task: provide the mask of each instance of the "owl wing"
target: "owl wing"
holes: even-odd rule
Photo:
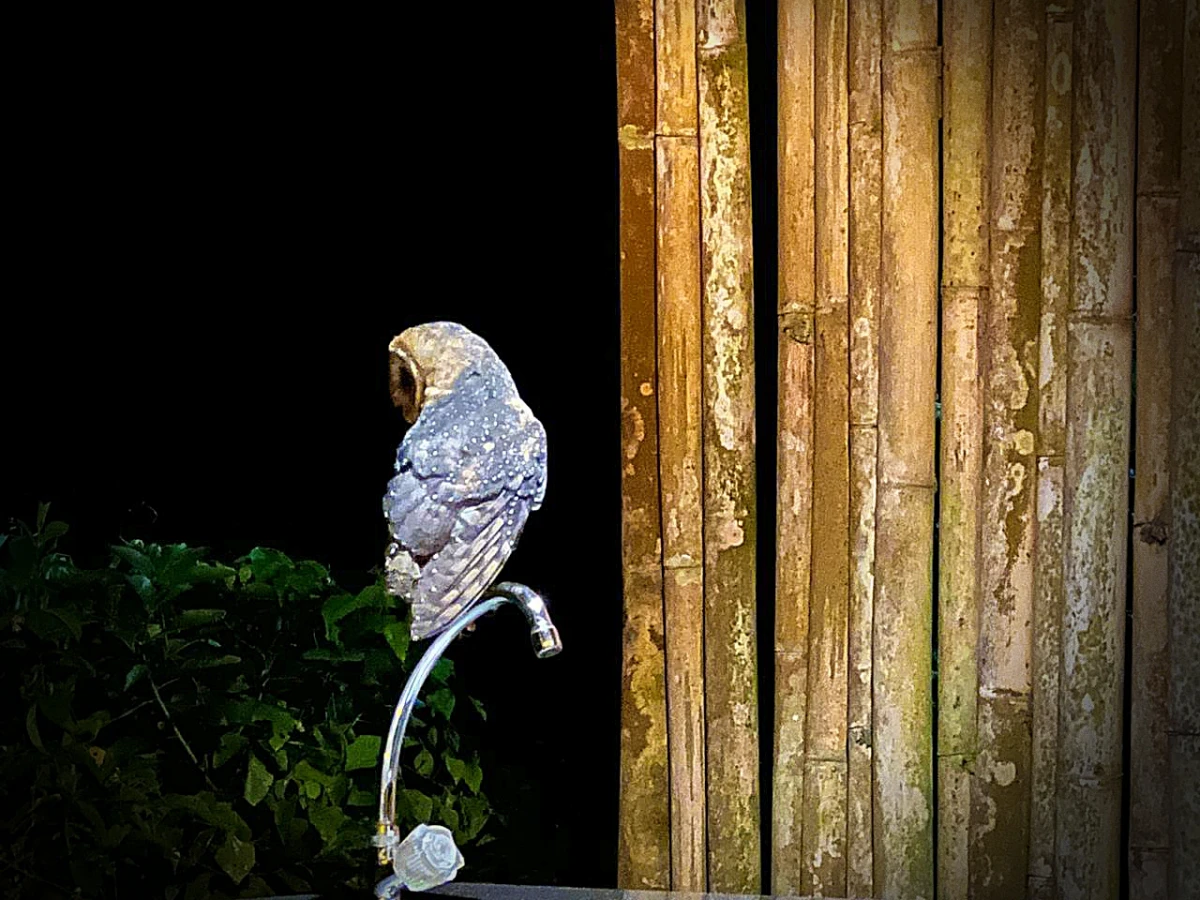
[[[413,617],[411,629],[414,639],[426,638],[442,630],[489,587],[510,555],[532,509],[538,508],[545,489],[545,433],[537,419],[521,417],[490,433],[470,427],[480,415],[468,415],[449,430],[433,416],[428,423],[418,422],[406,437],[398,457],[399,472],[390,484],[386,504],[393,540],[417,562],[421,573],[411,588]],[[476,414],[490,411],[476,406]]]

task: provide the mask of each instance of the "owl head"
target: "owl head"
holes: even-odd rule
[[[495,353],[484,340],[460,324],[449,322],[434,322],[411,327],[394,338],[389,345],[390,363],[390,389],[393,402],[410,424],[414,423],[424,405],[449,392],[460,375],[472,369],[479,371],[494,365],[501,365]]]

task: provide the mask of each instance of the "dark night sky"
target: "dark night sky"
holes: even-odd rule
[[[492,782],[493,801],[510,813],[532,851],[497,878],[601,885],[615,882],[621,624],[615,64],[611,2],[575,2],[453,8],[447,3],[374,20],[345,12],[222,20],[172,11],[161,19],[45,21],[23,36],[32,64],[17,81],[22,127],[8,135],[19,151],[17,227],[0,321],[3,410],[0,515],[31,519],[39,498],[73,526],[65,549],[84,558],[120,535],[204,545],[235,554],[261,543],[326,562],[348,583],[379,562],[386,537],[379,503],[403,427],[386,394],[386,345],[392,335],[423,320],[459,320],[492,342],[549,434],[550,472],[546,505],[532,518],[505,576],[530,583],[548,596],[567,649],[556,661],[535,661],[518,615],[501,614],[452,652],[471,688],[491,708],[487,737],[502,765],[522,766],[538,790],[520,797]],[[756,122],[756,243],[770,247],[772,165],[769,11],[751,3],[751,58],[765,59],[752,92]]]

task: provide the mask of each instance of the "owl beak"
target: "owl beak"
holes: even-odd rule
[[[389,344],[390,364],[390,392],[394,405],[399,408],[406,421],[410,424],[414,424],[423,404],[425,395],[425,376],[421,367],[404,343],[397,337]]]

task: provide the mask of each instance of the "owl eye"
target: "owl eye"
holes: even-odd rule
[[[404,348],[394,342],[391,349],[390,382],[391,395],[394,403],[409,423],[415,422],[423,404],[425,384],[424,374],[418,364]]]

